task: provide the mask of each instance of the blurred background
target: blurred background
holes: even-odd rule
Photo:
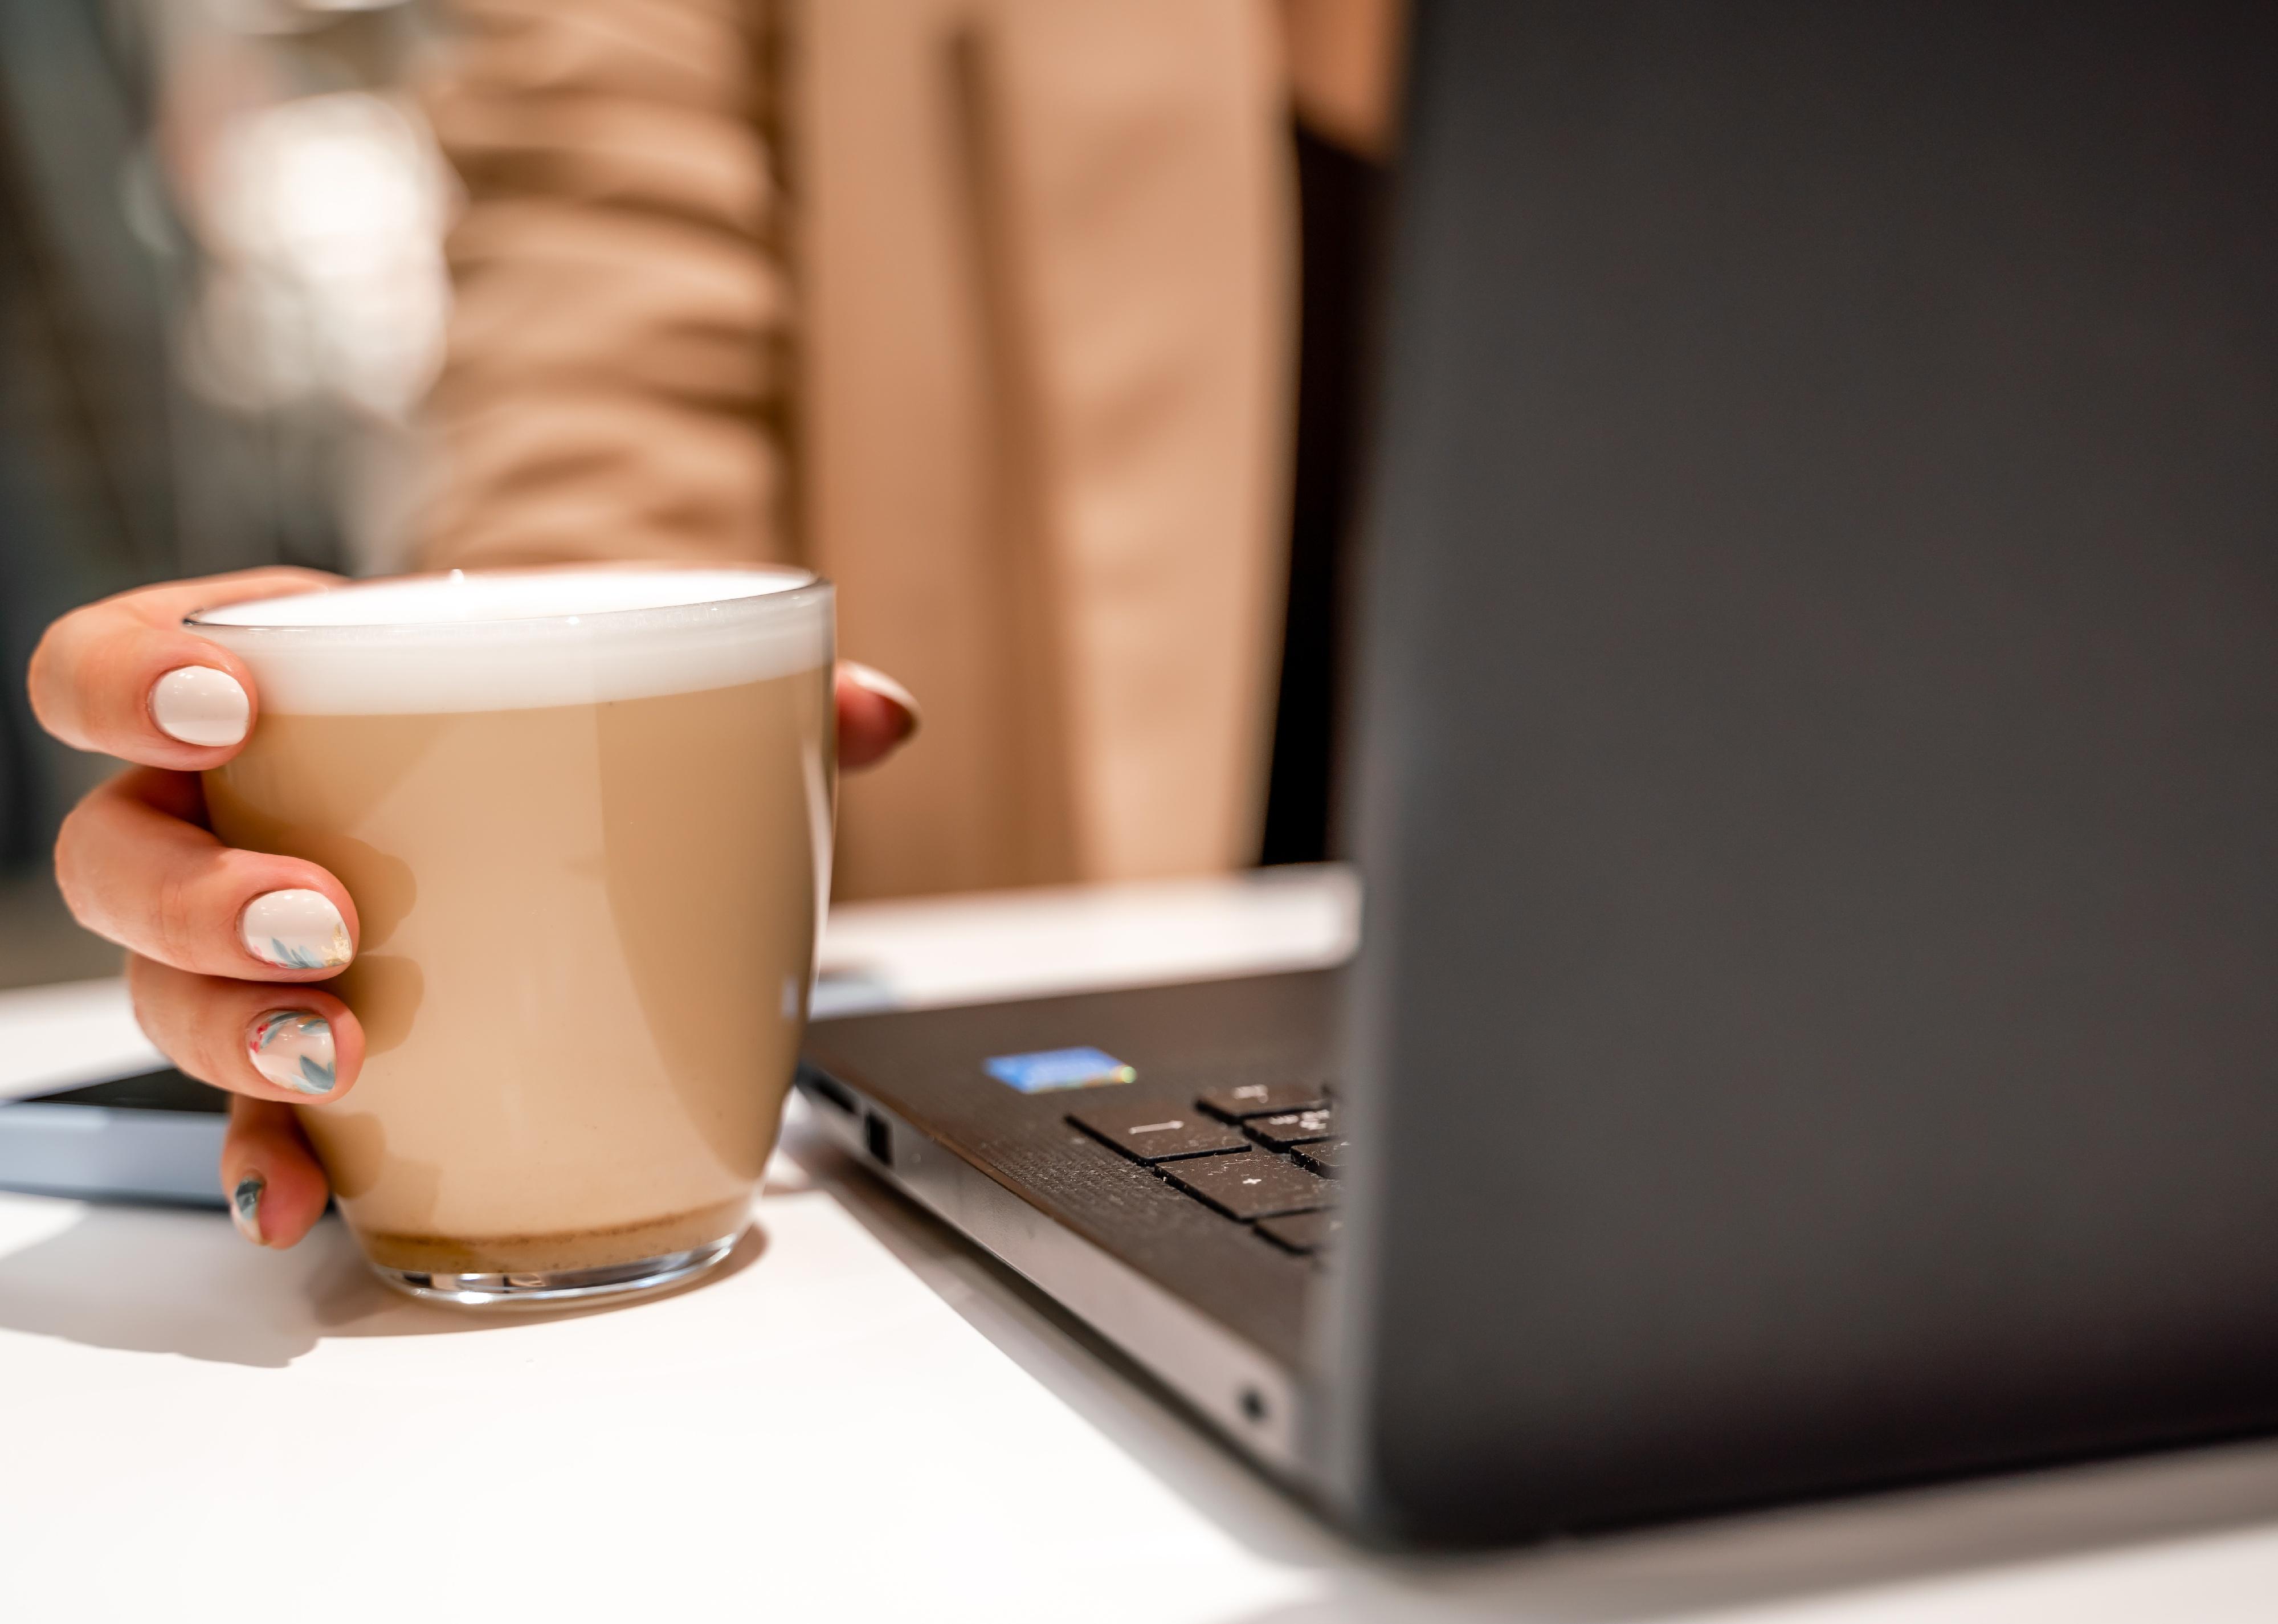
[[[116,974],[117,951],[76,929],[54,892],[47,855],[63,813],[113,764],[61,749],[34,726],[24,696],[24,666],[44,625],[67,609],[138,584],[280,562],[364,575],[435,560],[421,532],[438,484],[433,391],[455,342],[448,234],[506,174],[523,186],[539,167],[492,157],[558,139],[592,175],[618,162],[607,117],[537,134],[497,127],[518,94],[576,75],[598,39],[597,95],[613,49],[632,62],[676,8],[593,0],[0,0],[0,988]],[[1234,726],[1220,831],[1156,838],[1196,786],[1173,757],[1067,766],[1066,744],[1029,753],[1072,784],[1074,812],[1021,824],[985,793],[1036,769],[992,767],[990,735],[959,728],[1000,702],[959,688],[956,640],[897,649],[890,625],[851,649],[912,678],[928,705],[933,760],[853,799],[842,854],[872,894],[1314,860],[1333,853],[1336,694],[1368,310],[1400,8],[1395,0],[1201,0],[1196,41],[1238,12],[1254,19],[1274,126],[1257,228],[1259,286],[1293,296],[1198,312],[1194,334],[1248,345],[1275,422],[1257,428],[1243,523],[1263,532],[1263,728]],[[752,0],[754,38],[805,40],[822,113],[776,150],[809,226],[808,344],[843,382],[749,414],[804,423],[809,558],[875,609],[862,545],[830,548],[831,536],[908,520],[860,511],[874,491],[939,509],[944,500],[879,455],[872,420],[919,391],[905,373],[868,366],[884,404],[864,399],[862,341],[926,290],[882,282],[855,195],[890,155],[888,56],[856,37],[891,22],[944,64],[941,123],[915,131],[917,157],[967,138],[1013,154],[965,175],[973,242],[939,250],[1032,283],[1083,262],[1021,246],[1018,208],[1099,214],[1103,197],[1143,229],[1166,208],[1161,176],[1227,169],[1207,150],[1162,157],[1185,137],[1127,68],[1150,37],[1180,43],[1159,7],[1009,0],[860,0],[817,11]],[[1049,345],[1024,396],[987,356],[945,420],[976,423],[966,463],[988,462],[1039,417],[1164,418],[1167,371],[1140,369],[1098,402],[1055,403]],[[1003,134],[1048,111],[1055,86],[1092,112],[1089,167],[1054,195]],[[478,12],[491,111],[439,141],[432,96]],[[1225,439],[1193,413],[1143,446],[1154,491],[1212,488],[1223,471],[1188,476],[1177,448]],[[1017,530],[1062,497],[1040,476],[1032,497],[1010,476],[973,500],[980,533]],[[1117,823],[1112,795],[1084,814],[1083,781],[1120,774],[1173,808]],[[1126,330],[1161,329],[1170,305],[1143,287],[1115,292],[1100,269],[1098,303],[1122,301]],[[1082,670],[1092,620],[1066,686],[1160,686],[1157,672]],[[979,832],[900,867],[913,823]],[[975,330],[1005,329],[985,286],[969,298]],[[1212,297],[1200,248],[1164,262],[1196,271],[1204,306]],[[1025,633],[975,626],[967,640],[1017,647]],[[1158,149],[1154,171],[1134,158],[1134,129]],[[784,234],[771,213],[750,230],[762,249]],[[763,144],[782,134],[771,114],[753,119]],[[913,612],[938,616],[919,578]],[[939,456],[937,426],[909,436]]]
[[[441,253],[451,184],[407,85],[435,29],[420,7],[379,0],[0,0],[0,986],[115,974],[117,951],[75,929],[54,893],[46,858],[59,817],[112,764],[56,747],[33,726],[24,694],[24,665],[45,624],[69,608],[140,583],[282,561],[363,574],[399,565],[413,499],[412,413],[440,364],[448,295]]]

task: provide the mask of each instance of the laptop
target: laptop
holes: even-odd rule
[[[800,1084],[822,1122],[887,1181],[1059,1300],[1260,1466],[1367,1537],[1430,1544],[1500,1542],[2238,1436],[2278,1424],[2278,11],[2241,4],[2099,7],[1426,0],[1418,7],[1363,582],[1349,829],[1367,892],[1361,951],[1345,969],[851,1019],[814,1028]]]

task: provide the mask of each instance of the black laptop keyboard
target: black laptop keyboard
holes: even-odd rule
[[[1335,1105],[1325,1086],[1251,1084],[1207,1092],[1185,1106],[1154,1101],[1107,1101],[1068,1115],[1069,1122],[1158,1175],[1176,1190],[1230,1221],[1250,1227],[1265,1240],[1290,1252],[1310,1256],[1327,1248],[1337,1229],[1335,1183],[1348,1144],[1338,1133]]]

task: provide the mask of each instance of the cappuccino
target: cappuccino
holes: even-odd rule
[[[772,1143],[802,1030],[819,910],[827,893],[831,797],[829,588],[794,572],[584,569],[391,582],[252,603],[194,617],[192,627],[245,657],[258,686],[260,718],[242,753],[205,778],[212,827],[230,844],[308,858],[337,874],[358,905],[358,958],[333,984],[364,1026],[368,1054],[355,1088],[338,1104],[301,1112],[350,1226],[380,1272],[405,1286],[476,1302],[644,1288],[717,1258],[739,1232]]]

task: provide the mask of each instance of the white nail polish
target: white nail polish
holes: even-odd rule
[[[353,952],[341,915],[325,896],[313,890],[292,889],[268,892],[254,899],[241,918],[241,938],[248,951],[271,966],[292,969],[332,969],[348,963]]]
[[[197,746],[212,747],[237,744],[246,736],[250,713],[249,699],[242,686],[226,671],[205,666],[185,666],[165,673],[153,686],[149,701],[151,717],[161,731],[180,742]]]

